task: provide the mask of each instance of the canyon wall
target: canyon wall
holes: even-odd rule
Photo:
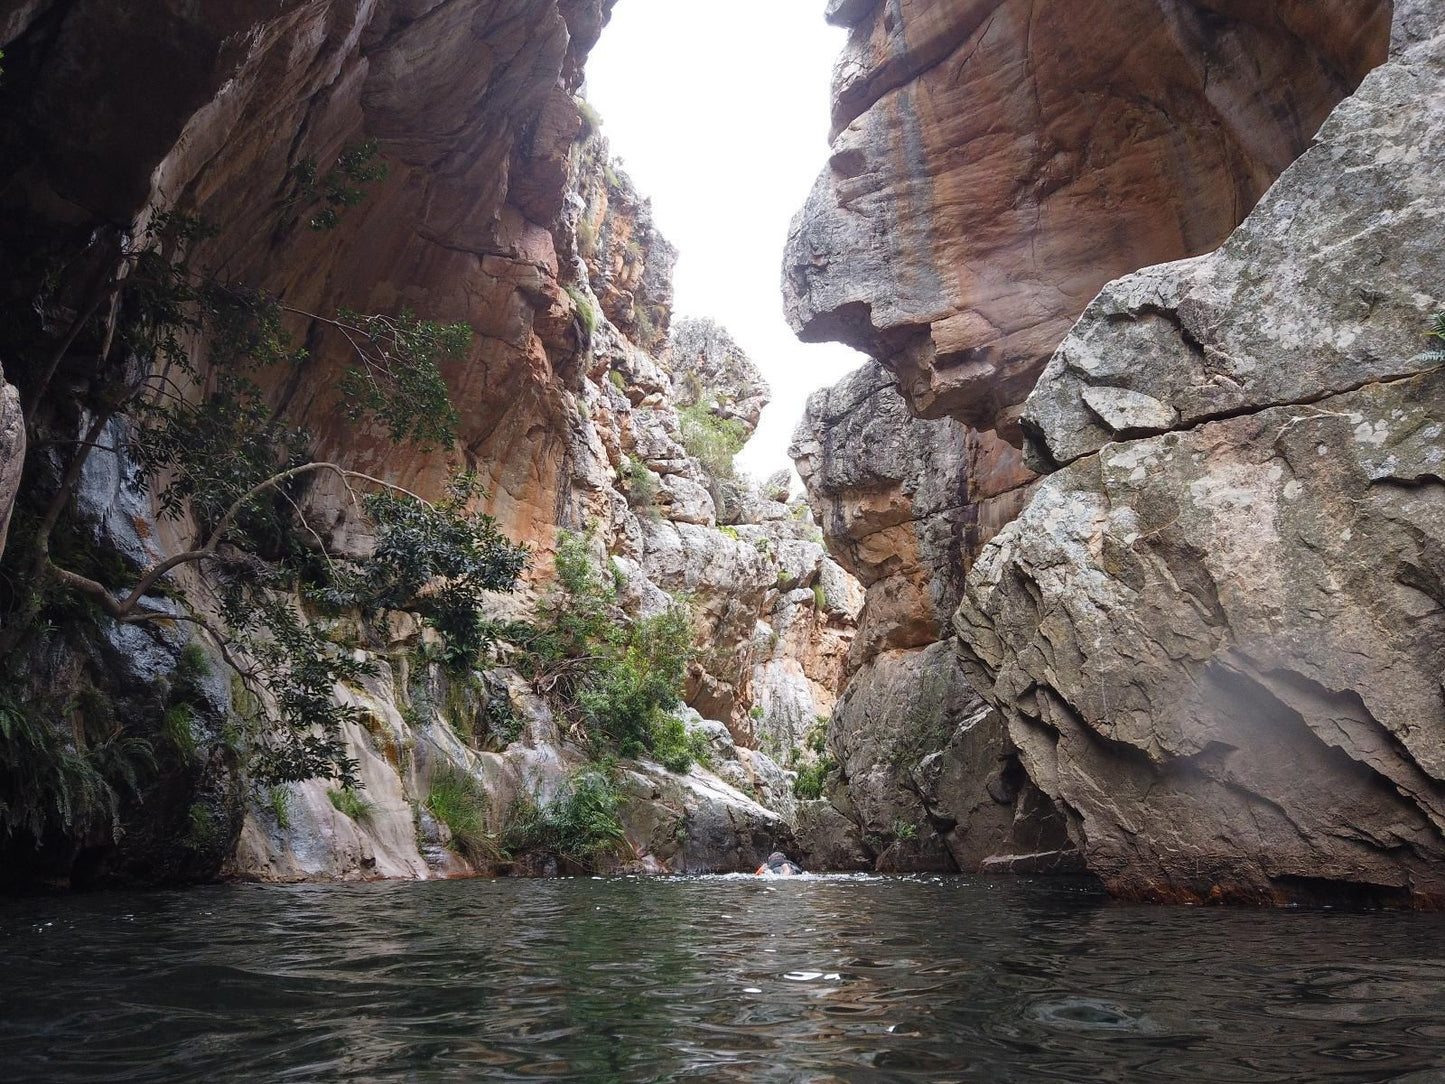
[[[782,284],[790,316],[803,338],[838,338],[869,351],[882,366],[811,403],[794,448],[839,559],[875,551],[860,574],[870,586],[855,653],[887,628],[908,645],[893,659],[883,652],[852,674],[833,724],[837,803],[868,824],[857,790],[929,811],[939,844],[964,868],[1018,868],[1026,847],[999,836],[1000,805],[1050,809],[1050,826],[1034,857],[1070,850],[1119,895],[1269,901],[1355,893],[1392,902],[1438,902],[1442,644],[1439,588],[1438,397],[1425,335],[1442,301],[1430,219],[1440,152],[1437,4],[1146,4],[1037,11],[1029,3],[834,3],[829,16],[853,28],[835,86],[833,159],[793,227]],[[926,668],[994,709],[995,735],[945,803],[926,789],[909,706],[920,649],[938,652]],[[980,726],[945,714],[930,743],[935,757]],[[959,847],[960,825],[943,807],[988,811],[975,848]],[[942,533],[934,501],[913,499],[923,474],[958,505]],[[950,651],[922,647],[951,593],[958,613],[936,636]],[[972,445],[1002,438],[1009,446],[982,468]],[[883,448],[903,465],[882,478],[866,470]],[[904,597],[883,555],[908,570]]]
[[[789,770],[813,759],[804,739],[830,712],[862,592],[827,555],[807,507],[689,454],[678,409],[689,407],[751,431],[768,396],[765,382],[720,328],[671,321],[672,251],[575,94],[611,0],[298,0],[160,5],[141,14],[90,0],[0,3],[0,145],[7,181],[1,190],[0,361],[16,387],[0,388],[0,493],[7,513],[26,464],[18,512],[29,528],[90,418],[115,278],[175,211],[204,222],[185,252],[188,264],[278,299],[305,360],[256,374],[268,405],[311,434],[311,454],[435,499],[458,469],[474,470],[486,487],[480,508],[532,552],[522,589],[492,600],[496,622],[530,617],[549,586],[560,529],[581,535],[615,589],[615,622],[645,618],[688,596],[700,651],[689,669],[682,720],[707,762],[680,774],[648,761],[622,761],[615,770],[627,840],[608,865],[640,871],[753,868],[774,846],[789,845],[800,811]],[[354,715],[344,733],[364,787],[352,801],[318,779],[258,789],[246,774],[242,716],[253,710],[216,641],[182,619],[124,626],[82,606],[37,632],[22,650],[48,695],[65,695],[43,743],[63,757],[89,758],[93,733],[154,755],[128,788],[107,822],[9,834],[0,849],[6,883],[150,883],[227,876],[279,879],[447,876],[507,866],[507,855],[463,846],[431,806],[437,780],[463,775],[486,799],[485,837],[499,840],[519,808],[545,806],[589,768],[592,752],[516,669],[518,647],[502,642],[486,670],[446,666],[437,632],[403,611],[376,622],[313,612],[299,596],[294,604],[371,672],[334,690]],[[459,421],[457,442],[441,449],[397,445],[378,421],[352,419],[341,391],[353,349],[328,319],[343,308],[468,324],[473,344],[442,370]],[[86,459],[66,539],[121,578],[193,545],[195,523],[161,513],[133,463],[124,426],[112,423]],[[373,539],[346,486],[325,474],[295,495],[301,530],[331,553],[365,556]],[[215,615],[204,576],[184,565],[150,605]],[[186,342],[204,385],[206,343]],[[846,851],[852,839],[845,824],[829,837]],[[5,764],[23,766],[8,733]],[[519,859],[519,873],[557,869]],[[26,461],[25,432],[42,438]]]

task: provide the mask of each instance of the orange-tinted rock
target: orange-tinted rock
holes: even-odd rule
[[[784,294],[790,318],[804,339],[846,341],[889,365],[913,408],[924,417],[950,416],[1016,439],[1017,408],[1065,331],[1106,280],[1146,264],[1196,254],[1217,245],[1306,146],[1329,110],[1384,58],[1392,5],[1386,0],[1278,0],[1272,3],[1093,0],[1041,5],[1027,0],[901,0],[838,13],[855,27],[835,75],[833,157],[793,229],[785,265]]]

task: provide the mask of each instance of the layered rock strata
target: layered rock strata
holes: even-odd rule
[[[1117,894],[1146,898],[1275,901],[1350,893],[1388,903],[1445,905],[1445,563],[1443,354],[1425,349],[1431,315],[1445,307],[1438,213],[1445,148],[1445,36],[1411,43],[1407,31],[1397,56],[1334,112],[1309,152],[1290,168],[1240,229],[1215,254],[1141,271],[1107,286],[1054,356],[1024,410],[1032,451],[1041,464],[1067,464],[1042,483],[1025,513],[988,547],[973,571],[956,623],[970,677],[1005,714],[1029,775],[1066,805],[1089,864]]]
[[[981,869],[986,861],[1029,854],[1034,868],[1072,868],[1076,861],[1059,816],[1026,785],[1001,717],[977,697],[954,659],[951,618],[963,592],[963,578],[985,543],[1024,506],[1033,476],[1014,447],[951,419],[924,420],[912,416],[888,371],[871,361],[834,388],[814,394],[790,448],[832,552],[867,589],[845,673],[846,684],[828,728],[828,746],[838,765],[828,796],[835,812],[857,824],[864,862],[881,869]],[[1046,847],[1034,823],[1042,819],[1057,822]]]
[[[827,715],[857,609],[857,588],[827,557],[807,512],[745,482],[718,482],[685,450],[673,401],[686,401],[681,376],[735,381],[717,408],[752,428],[767,391],[717,335],[670,340],[672,252],[575,97],[583,63],[611,8],[610,0],[457,0],[425,3],[286,0],[282,3],[165,5],[142,16],[91,2],[0,5],[0,145],[8,181],[0,192],[5,374],[24,392],[45,387],[25,419],[49,446],[70,443],[88,420],[74,408],[92,375],[110,279],[165,215],[177,209],[210,225],[187,254],[191,265],[278,297],[307,360],[297,372],[259,375],[268,402],[314,437],[313,454],[435,497],[458,466],[478,471],[502,532],[532,547],[531,579],[519,596],[498,599],[497,617],[525,616],[548,581],[558,528],[591,532],[597,559],[612,562],[626,613],[654,613],[674,591],[693,595],[700,641],[711,647],[689,673],[690,726],[712,744],[715,769],[679,775],[642,761],[619,767],[628,843],[618,861],[635,870],[748,868],[790,836],[791,774],[755,745],[771,735],[782,760],[805,725]],[[359,720],[347,733],[364,782],[365,807],[335,803],[322,781],[257,794],[234,755],[237,702],[213,645],[179,625],[57,627],[36,655],[49,686],[77,689],[78,711],[123,721],[124,737],[159,743],[161,714],[188,681],[189,740],[167,755],[165,779],[117,811],[116,831],[5,856],[10,874],[77,883],[170,881],[230,875],[271,879],[452,875],[488,865],[462,859],[426,805],[434,780],[451,771],[471,776],[489,796],[488,832],[502,832],[517,798],[544,805],[587,760],[548,709],[508,670],[450,676],[434,660],[436,636],[408,614],[391,614],[385,633],[339,621],[333,633],[375,666],[375,677],[336,689]],[[459,442],[442,450],[397,449],[379,426],[355,426],[337,396],[350,347],[324,320],[341,308],[464,322],[475,332],[471,352],[443,369],[459,418]],[[75,513],[82,544],[134,568],[189,547],[194,525],[160,517],[126,457],[124,427],[112,426],[86,466]],[[340,553],[364,553],[370,542],[347,494],[320,480],[297,500],[308,530]],[[183,567],[171,588],[204,600],[203,585]],[[358,156],[387,166],[384,178],[351,176]],[[22,454],[7,440],[0,500]],[[212,652],[209,666],[188,658],[187,645]]]
[[[1273,562],[1299,544],[1241,516],[1195,535],[1164,512],[1214,493],[1227,502],[1225,430],[1189,447],[1190,470],[1156,447],[1122,474],[1101,469],[1110,445],[1210,424],[1408,377],[1430,364],[1418,357],[1435,288],[1380,265],[1418,261],[1424,191],[1416,178],[1365,169],[1375,155],[1429,161],[1434,107],[1427,79],[1395,97],[1359,122],[1332,159],[1279,197],[1272,227],[1262,218],[1221,253],[1112,283],[1050,363],[1062,335],[1111,276],[1206,251],[1221,242],[1311,141],[1320,122],[1379,62],[1433,35],[1440,21],[1431,4],[1141,4],[1129,9],[961,3],[831,3],[828,17],[852,30],[835,78],[834,153],[791,234],[782,283],[789,316],[802,337],[838,339],[870,352],[882,365],[815,400],[793,449],[835,554],[869,585],[850,677],[829,735],[840,762],[836,804],[875,837],[901,809],[917,817],[916,860],[998,870],[1074,865],[1074,845],[1117,892],[1269,899],[1310,895],[1304,852],[1328,853],[1321,842],[1248,859],[1241,814],[1222,813],[1232,842],[1196,876],[1160,871],[1195,811],[1180,800],[1144,817],[1144,796],[1164,794],[1163,775],[1132,772],[1205,753],[1127,741],[1116,745],[1112,725],[1063,725],[1065,712],[1103,719],[1095,668],[1107,670],[1128,699],[1143,681],[1159,699],[1132,715],[1135,727],[1199,673],[1172,632],[1135,595],[1099,593],[1112,576],[1140,591],[1154,568],[1123,555],[1103,524],[1130,506],[1150,526],[1121,532],[1139,545],[1175,546],[1157,571],[1213,625],[1213,593],[1254,574],[1211,557],[1240,547],[1226,531],[1248,532]],[[1427,855],[1394,866],[1380,892],[1410,899],[1404,883],[1434,860],[1418,813],[1337,785],[1349,798],[1320,816],[1346,834],[1350,815],[1389,850],[1387,821]],[[918,703],[920,650],[937,685],[977,688],[996,711],[990,730],[959,725],[984,707],[976,699],[935,713],[925,757],[917,759],[908,716]],[[1005,803],[1035,825],[1000,844],[995,764],[1024,786]],[[1379,878],[1389,863],[1319,861],[1318,883]],[[1159,629],[1158,682],[1136,675],[1138,623]],[[963,771],[940,770],[945,745],[970,733],[976,750]],[[1028,459],[987,453],[979,427],[1026,448]],[[1336,583],[1350,562],[1349,538],[1315,569]],[[1282,778],[1220,809],[1284,800]],[[1316,264],[1336,269],[1331,287],[1306,296],[1298,282],[1322,275]],[[1075,462],[1031,500],[1031,474]],[[960,651],[967,675],[958,679],[933,639]],[[1280,636],[1307,620],[1285,608],[1273,627]],[[1093,528],[1068,516],[1095,493]],[[947,811],[989,811],[975,831]],[[1352,459],[1321,442],[1319,467]],[[1100,614],[1075,626],[1068,611],[1096,603]],[[1133,798],[1114,803],[1109,790],[1128,775]],[[1000,470],[980,484],[979,448]],[[956,621],[940,623],[940,603],[961,604]],[[950,494],[950,512],[917,492]],[[1309,482],[1287,471],[1292,497]],[[995,545],[984,544],[1028,505]],[[1392,133],[1370,150],[1374,128]]]
[[[830,17],[852,29],[834,79],[832,156],[789,237],[783,286],[789,317],[805,340],[842,340],[877,358],[897,374],[904,397],[924,417],[953,416],[978,428],[1012,430],[1019,406],[1065,331],[1106,280],[1152,262],[1201,253],[1221,241],[1308,143],[1328,111],[1385,57],[1391,10],[1388,0],[1281,1],[1264,4],[1138,0],[1039,5],[1027,0],[890,0],[833,5]]]

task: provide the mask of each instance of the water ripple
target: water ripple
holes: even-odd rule
[[[764,881],[738,876],[659,880],[629,878],[209,889],[187,893],[117,894],[0,903],[0,945],[8,975],[0,1000],[0,1081],[25,1081],[639,1081],[859,1082],[920,1081],[1445,1081],[1445,917],[1335,911],[1267,913],[1121,907],[1076,882],[867,876]]]

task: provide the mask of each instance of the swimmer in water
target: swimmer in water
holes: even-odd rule
[[[756,870],[756,876],[780,876],[785,877],[802,875],[804,871],[801,867],[789,860],[784,853],[775,851],[767,859],[765,863]]]

